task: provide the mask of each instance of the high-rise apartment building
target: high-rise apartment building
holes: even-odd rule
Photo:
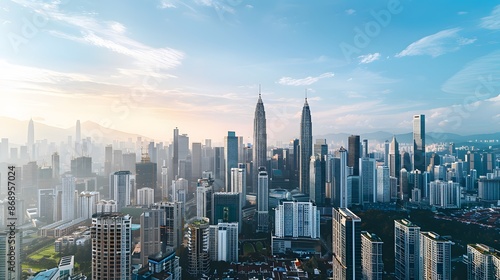
[[[382,280],[384,268],[383,260],[382,256],[383,242],[377,235],[363,231],[361,233],[361,259],[362,275],[362,279],[371,280]]]
[[[333,266],[333,279],[362,279],[361,260],[361,219],[347,208],[333,208],[332,213],[332,244]]]
[[[407,219],[400,220],[395,220],[394,234],[395,250],[395,278],[399,280],[419,280],[420,278],[419,260],[420,238],[420,228]]]
[[[187,226],[187,234],[186,232],[188,255],[188,266],[187,270],[189,274],[193,277],[198,277],[209,272],[210,268],[209,249],[209,218],[204,218],[202,219],[198,219],[194,221]]]
[[[496,250],[493,248],[483,244],[467,244],[467,279],[482,280],[493,280],[500,279],[500,251]]]
[[[419,261],[420,275],[421,279],[451,279],[451,241],[444,239],[439,235],[433,232],[420,232],[420,240]]]
[[[313,203],[309,202],[286,201],[282,201],[275,210],[275,236],[281,238],[299,238],[297,237],[306,238],[320,238],[320,229],[319,225],[320,219],[320,215],[319,211]]]
[[[164,211],[161,209],[148,209],[143,212],[140,217],[140,242],[141,250],[140,257],[142,265],[145,266],[148,264],[148,256],[159,253],[162,249],[161,230],[161,226],[164,221]]]
[[[130,279],[131,275],[131,251],[132,247],[131,216],[114,212],[116,213],[102,213],[94,214],[92,218],[91,234],[92,246],[92,279],[99,280],[115,280]]]

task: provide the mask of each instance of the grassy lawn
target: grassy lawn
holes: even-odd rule
[[[27,259],[23,261],[22,266],[22,270],[27,272],[30,267],[34,271],[38,271],[52,268],[57,266],[60,258],[55,252],[54,244],[52,243],[42,248],[27,256]]]

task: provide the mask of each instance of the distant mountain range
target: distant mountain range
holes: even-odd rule
[[[129,133],[104,127],[97,123],[90,121],[81,122],[81,134],[82,138],[91,137],[93,141],[104,143],[113,143],[113,141],[122,141],[127,142],[130,138],[134,143],[138,137],[142,137],[143,140],[148,138],[137,134]],[[24,121],[0,116],[0,138],[9,138],[9,143],[20,145],[24,145],[27,141],[27,133],[29,120]],[[58,143],[62,141],[68,141],[68,137],[71,136],[73,142],[75,141],[76,127],[76,120],[74,126],[67,128],[60,128],[40,123],[35,120],[34,123],[34,128],[35,140],[47,139],[50,142],[54,142]]]
[[[120,141],[127,142],[130,138],[134,143],[139,136],[144,140],[150,139],[149,137],[108,128],[91,121],[86,121],[81,123],[81,130],[82,138],[91,137],[93,141],[104,143],[113,143],[113,141]],[[28,120],[22,121],[16,119],[0,116],[0,138],[9,138],[9,142],[13,144],[22,145],[26,144],[27,138]],[[430,132],[426,134],[426,144],[445,142],[453,142],[457,144],[471,142],[479,142],[491,140],[500,141],[500,132],[485,134],[461,135],[450,133],[440,133]],[[59,128],[43,124],[35,121],[35,140],[48,139],[49,142],[55,142],[68,141],[68,136],[71,136],[74,142],[76,125],[68,128]],[[383,131],[379,131],[364,134],[360,134],[360,139],[368,139],[371,143],[375,142],[382,143],[386,140],[391,141],[394,135],[399,143],[412,143],[413,139],[412,133],[394,134]],[[347,143],[347,139],[352,134],[344,133],[331,133],[322,135],[315,135],[314,139],[326,139],[328,143]],[[497,141],[496,145],[500,144]]]

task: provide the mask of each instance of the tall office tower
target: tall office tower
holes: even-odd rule
[[[158,150],[156,146],[154,141],[150,141],[148,145],[147,152],[150,158],[151,162],[158,163],[157,159],[158,155]]]
[[[362,203],[371,203],[376,202],[376,198],[377,188],[376,190],[377,183],[376,163],[375,159],[365,157],[365,158],[360,159],[360,171],[361,175],[360,178],[360,182],[362,194]]]
[[[467,279],[487,280],[491,280],[500,279],[500,251],[496,250],[493,248],[483,244],[467,244]]]
[[[162,251],[165,252],[168,247],[178,248],[182,244],[183,238],[183,222],[184,218],[181,213],[182,209],[182,203],[176,202],[161,202],[161,203],[152,205],[151,208],[154,209],[161,209],[163,213],[163,216],[160,227],[161,229]]]
[[[14,235],[10,235],[10,231],[0,231],[0,279],[11,280],[21,279],[21,265],[22,261],[21,256],[21,232],[17,228]],[[15,257],[12,261],[11,256]]]
[[[74,209],[75,207],[75,199],[74,195],[75,191],[75,177],[69,174],[64,174],[62,178],[62,196],[61,200],[62,204],[61,206],[62,220],[67,221],[73,220],[75,217]]]
[[[328,169],[330,170],[332,178],[332,185],[331,187],[332,191],[331,198],[332,206],[336,207],[340,206],[341,200],[341,193],[340,189],[341,183],[341,158],[339,157],[333,157],[333,155],[328,159],[330,160]]]
[[[316,139],[316,141],[314,144],[313,155],[311,156],[315,156],[317,155],[321,157],[323,157],[327,155],[328,153],[328,146],[326,143],[326,139]]]
[[[357,176],[359,176],[359,160],[361,157],[360,144],[361,146],[360,140],[360,136],[358,135],[352,135],[348,137],[348,161],[347,165],[353,169],[352,175]]]
[[[420,170],[421,172],[425,171],[426,164],[425,149],[425,115],[414,115],[413,120],[413,170]]]
[[[269,223],[269,215],[268,211],[269,205],[269,197],[268,182],[269,184],[268,174],[264,167],[260,167],[258,171],[257,184],[257,232],[268,232],[269,228],[268,229]]]
[[[10,158],[9,153],[9,142],[8,138],[1,138],[0,147],[0,161],[6,161]]]
[[[310,159],[312,155],[312,143],[312,123],[310,110],[309,105],[306,97],[302,112],[300,128],[300,159],[299,182],[299,189],[301,193],[307,194],[309,193],[310,173]]]
[[[169,181],[174,180],[177,178],[179,170],[179,131],[177,127],[173,130],[173,151],[171,168],[171,172],[172,176],[169,180]]]
[[[196,217],[199,219],[205,218],[211,218],[212,212],[212,206],[213,200],[212,195],[214,191],[212,185],[213,181],[210,179],[199,179],[196,190],[196,207],[197,213]]]
[[[210,260],[215,261],[238,262],[238,223],[219,223],[215,225],[210,225],[209,241],[210,251]]]
[[[420,279],[419,259],[420,239],[420,228],[407,219],[400,220],[395,220],[394,234],[395,250],[395,279],[401,280],[406,279],[412,279],[416,280]]]
[[[122,154],[122,168],[121,170],[125,171],[129,171],[132,173],[130,174],[136,175],[136,153],[126,153]]]
[[[290,145],[293,154],[292,161],[292,174],[291,176],[292,186],[297,186],[293,188],[297,188],[299,187],[300,167],[300,143],[299,139],[295,139],[291,140]]]
[[[140,188],[142,189],[137,189],[137,194],[136,205],[149,206],[154,203],[154,189],[150,188]]]
[[[32,119],[30,119],[28,126],[27,146],[29,155],[32,160],[36,159],[35,154],[35,149],[34,130],[34,123]]]
[[[389,155],[389,164],[390,176],[395,177],[399,179],[400,178],[401,162],[401,158],[399,150],[399,144],[397,141],[395,136],[393,136],[393,138],[390,144]]]
[[[123,155],[122,150],[113,150],[113,157],[112,168],[112,172],[121,171],[123,170],[123,164],[122,159],[123,161]]]
[[[382,255],[383,243],[381,239],[375,234],[362,231],[361,234],[361,259],[362,275],[362,279],[371,280],[382,280],[384,267]]]
[[[59,180],[60,176],[60,157],[58,153],[56,152],[54,153],[53,153],[51,158],[52,162],[52,178],[56,180]]]
[[[412,162],[411,157],[409,153],[405,151],[404,150],[401,154],[401,160],[402,166],[400,166],[408,171],[409,171],[413,170],[412,166]]]
[[[333,208],[332,213],[332,244],[333,266],[333,275],[334,279],[362,279],[361,260],[361,219],[350,210],[347,208]]]
[[[239,163],[237,168],[232,168],[231,171],[231,186],[229,192],[236,192],[241,193],[241,200],[240,204],[243,208],[246,204],[246,171],[245,164]]]
[[[389,168],[386,166],[381,166],[377,167],[377,202],[387,203],[391,201],[390,184]]]
[[[224,152],[224,148],[222,147],[214,147],[214,178],[212,179],[222,180],[222,182],[225,182],[225,167],[224,158],[225,160]]]
[[[304,237],[309,238],[320,238],[320,213],[316,206],[311,202],[281,201],[275,212],[275,236],[281,238],[289,237],[294,238]]]
[[[54,222],[54,212],[56,204],[55,205],[56,201],[55,189],[39,189],[38,192],[38,213],[39,219],[45,221],[50,224],[50,223]],[[5,216],[0,216],[0,220],[1,219]]]
[[[189,136],[186,134],[182,134],[178,136],[179,148],[179,161],[187,159],[190,153],[189,150]]]
[[[76,123],[75,141],[75,143],[80,144],[82,140],[81,135],[81,127],[80,120],[77,120]]]
[[[91,236],[92,244],[92,279],[113,280],[130,279],[132,270],[131,267],[132,262],[131,258],[132,244],[131,221],[131,216],[116,212],[114,213],[99,213],[92,216]]]
[[[193,142],[192,144],[191,155],[192,153],[191,162],[191,172],[193,181],[194,181],[201,178],[202,170],[202,144],[198,142]]]
[[[486,153],[486,152],[482,154],[482,167],[483,175],[493,172],[495,168],[494,163],[495,158],[495,154],[491,153]]]
[[[169,171],[170,170],[166,167],[166,163],[165,160],[161,169],[161,185],[162,197],[162,201],[166,200],[167,201],[172,201],[172,197],[170,197],[171,191],[170,187],[171,181],[170,182],[168,181],[169,177],[168,173]]]
[[[314,202],[319,206],[323,206],[324,204],[325,193],[326,181],[326,163],[323,156],[322,158],[319,154],[314,155],[316,156],[311,156],[310,161],[310,184],[309,199]]]
[[[347,181],[347,177],[350,175],[349,172],[347,164],[347,151],[345,148],[341,147],[339,151],[340,155],[340,167],[339,172],[340,170],[339,177],[340,183],[339,187],[340,203],[340,208],[347,208],[349,204],[349,200],[351,190],[348,189]]]
[[[131,192],[136,189],[134,188],[135,181],[135,176],[129,171],[117,171],[110,176],[110,197],[117,202],[117,207],[118,213],[123,208],[127,206],[131,205],[130,196]]]
[[[387,166],[388,168],[389,164],[389,156],[390,148],[390,144],[388,140],[385,140],[384,145],[384,162],[383,166]]]
[[[470,170],[476,170],[478,175],[483,175],[482,172],[482,166],[481,157],[480,153],[472,151],[468,151],[466,155],[466,161],[469,165],[468,173],[470,174]]]
[[[146,187],[149,188],[153,188],[155,191],[155,202],[158,202],[162,200],[162,194],[160,190],[157,185],[157,163],[151,162],[148,154],[143,154],[141,158],[141,162],[136,163],[136,188],[134,190]]]
[[[163,220],[164,212],[160,209],[148,209],[143,212],[140,216],[140,241],[141,251],[140,256],[141,262],[143,266],[147,266],[148,262],[148,256],[155,254],[161,251],[162,247],[161,232],[161,227]]]
[[[104,176],[106,177],[111,175],[112,171],[113,154],[113,150],[111,145],[107,145],[105,148],[105,153],[104,172]]]
[[[408,201],[410,197],[410,196],[409,175],[406,169],[404,168],[400,170],[399,189],[399,199],[406,201]]]
[[[367,139],[363,139],[362,142],[362,149],[363,147],[362,154],[362,158],[367,158],[369,157],[368,146],[368,141]]]
[[[436,207],[443,208],[461,208],[461,189],[458,183],[455,183],[451,181],[446,182],[437,180],[430,182],[430,189],[429,204]]]
[[[210,219],[212,224],[216,224],[220,222],[239,222],[239,232],[241,232],[242,217],[242,213],[240,203],[240,193],[218,192],[214,192],[212,196],[212,211]]]
[[[207,274],[210,270],[209,247],[209,218],[202,218],[194,221],[187,226],[187,234],[186,232],[188,255],[188,266],[187,270],[189,274],[193,277],[198,277],[203,274]]]
[[[225,150],[225,166],[226,170],[225,179],[225,191],[230,191],[231,181],[231,168],[237,168],[238,164],[238,137],[236,136],[234,131],[228,131],[228,135],[224,138]]]
[[[262,101],[259,86],[259,96],[258,101],[256,105],[254,117],[253,138],[253,169],[252,180],[254,185],[252,190],[255,190],[257,186],[258,175],[260,167],[267,167],[267,143],[266,120],[264,106]]]
[[[419,274],[422,279],[451,279],[451,241],[444,239],[439,235],[433,232],[420,232],[419,266],[421,270]]]

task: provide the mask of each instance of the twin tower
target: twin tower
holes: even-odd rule
[[[310,166],[310,159],[313,153],[312,132],[312,123],[309,105],[306,96],[302,112],[300,127],[300,149],[299,182],[299,190],[303,193],[307,193],[309,188]],[[266,120],[264,106],[260,92],[255,111],[254,123],[253,154],[253,167],[254,173],[253,178],[253,182],[257,182],[258,167],[267,166],[267,143]]]

